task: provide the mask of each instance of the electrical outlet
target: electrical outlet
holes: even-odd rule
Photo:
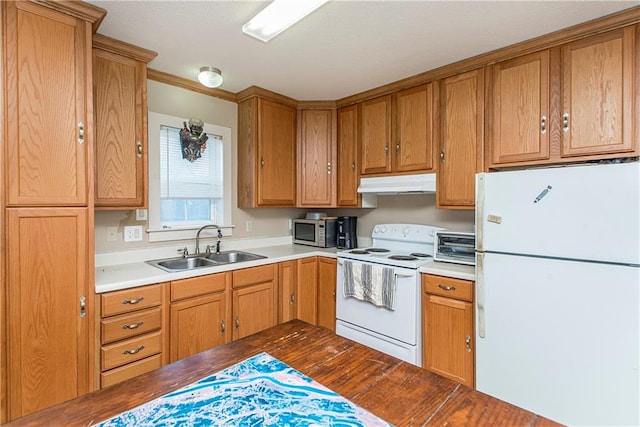
[[[112,242],[118,240],[118,230],[117,226],[113,226],[111,227],[106,227],[106,241]]]
[[[252,230],[252,221],[246,221],[245,226],[245,231],[247,232],[251,232]]]
[[[138,241],[142,241],[142,226],[125,226],[124,229],[124,241],[127,242]]]

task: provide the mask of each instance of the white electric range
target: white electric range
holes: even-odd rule
[[[336,333],[340,335],[396,357],[418,366],[422,366],[421,325],[421,284],[419,268],[433,261],[433,256],[435,232],[444,228],[426,225],[412,224],[379,224],[374,227],[372,234],[372,243],[371,247],[345,250],[338,253],[336,312]],[[395,305],[393,310],[351,297],[345,297],[345,264],[348,262],[352,263],[351,268],[356,264],[369,265],[392,269],[395,282]]]

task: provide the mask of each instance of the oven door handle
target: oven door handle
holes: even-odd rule
[[[405,273],[399,270],[394,270],[394,272],[395,276],[400,277],[415,277],[415,273],[413,272],[409,273]],[[343,265],[345,260],[338,258],[337,263],[341,265]],[[356,261],[355,262],[365,263],[367,262]]]

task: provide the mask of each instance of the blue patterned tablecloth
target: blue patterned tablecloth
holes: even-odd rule
[[[266,353],[261,353],[176,391],[165,395],[96,425],[102,426],[277,426],[389,426],[390,424]]]

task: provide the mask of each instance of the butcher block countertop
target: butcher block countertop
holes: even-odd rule
[[[37,426],[48,425],[85,426],[99,422],[189,384],[262,352],[267,353],[396,426],[448,425],[455,426],[549,426],[558,424],[529,412],[352,341],[336,335],[329,330],[299,321],[292,321],[179,361],[157,370],[11,422],[8,426]]]

